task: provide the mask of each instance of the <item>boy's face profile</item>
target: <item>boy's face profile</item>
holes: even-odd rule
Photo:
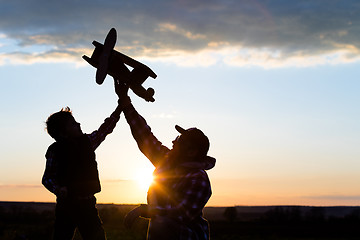
[[[70,119],[69,117],[64,126],[63,132],[63,135],[67,138],[75,138],[79,137],[83,135],[83,133],[80,126],[80,123],[76,122],[76,121],[72,116]]]

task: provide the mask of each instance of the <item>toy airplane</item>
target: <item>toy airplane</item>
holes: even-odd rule
[[[117,36],[115,28],[112,28],[107,35],[103,44],[93,40],[92,44],[96,47],[93,52],[91,58],[84,55],[83,58],[85,60],[91,65],[97,69],[96,76],[96,81],[99,85],[102,84],[107,74],[111,76],[116,80],[125,82],[134,93],[147,101],[156,101],[153,97],[154,93],[154,89],[150,88],[146,89],[141,85],[149,76],[155,79],[157,76],[149,67],[113,49],[115,45]],[[125,64],[133,68],[131,72]]]

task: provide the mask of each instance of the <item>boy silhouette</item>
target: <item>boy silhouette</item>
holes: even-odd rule
[[[54,240],[63,240],[72,239],[77,227],[81,235],[84,240],[92,239],[101,240],[106,239],[105,233],[96,206],[96,197],[93,195],[101,191],[95,154],[96,148],[104,141],[106,136],[111,133],[119,120],[122,107],[119,104],[114,111],[104,122],[99,128],[90,134],[86,134],[82,132],[80,125],[75,119],[68,107],[49,116],[46,122],[46,128],[49,135],[56,141],[48,147],[46,154],[46,166],[42,180],[44,186],[57,197],[55,213],[56,217],[54,227]]]
[[[148,204],[141,205],[129,212],[125,218],[125,225],[130,228],[138,217],[150,218],[147,240],[161,240],[165,239],[178,240],[192,239],[201,240],[205,240],[209,239],[209,232],[208,223],[202,216],[202,211],[212,193],[209,178],[205,171],[214,167],[215,163],[215,159],[206,155],[209,148],[209,141],[202,131],[196,128],[183,129],[176,124],[175,128],[181,134],[172,142],[174,146],[170,149],[162,145],[152,133],[144,118],[140,116],[131,103],[130,99],[127,95],[126,86],[122,84],[115,84],[120,103],[124,106],[123,112],[128,123],[131,129],[132,134],[137,143],[140,150],[151,162],[155,166],[154,177],[154,183],[149,187],[147,199]]]

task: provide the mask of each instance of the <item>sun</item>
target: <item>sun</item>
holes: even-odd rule
[[[147,190],[151,184],[153,180],[153,174],[152,176],[153,170],[154,169],[148,168],[139,168],[136,172],[136,177],[135,179],[140,188],[144,190]]]

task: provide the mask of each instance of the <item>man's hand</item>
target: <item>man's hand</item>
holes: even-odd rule
[[[136,219],[140,217],[140,216],[145,217],[149,217],[148,214],[148,205],[144,204],[140,205],[142,206],[137,207],[129,212],[125,217],[124,222],[124,223],[127,228],[131,228]]]

